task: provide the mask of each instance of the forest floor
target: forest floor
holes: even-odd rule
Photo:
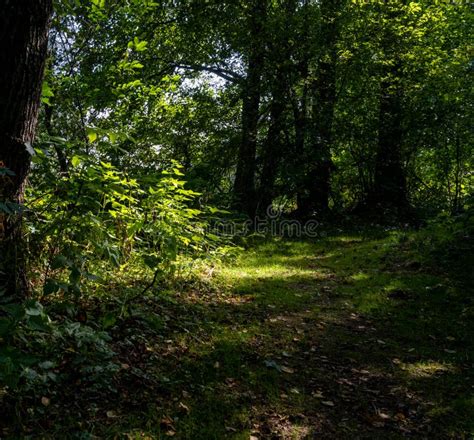
[[[51,400],[42,419],[37,419],[31,432],[33,438],[228,439],[325,439],[470,438],[474,430],[473,312],[472,291],[445,268],[434,268],[421,259],[409,237],[398,231],[380,231],[376,233],[337,233],[312,241],[276,240],[259,244],[242,253],[237,260],[217,270],[210,287],[157,294],[134,306],[134,313],[111,329],[113,344],[120,366],[111,393],[97,392],[78,383],[65,390],[61,398]]]

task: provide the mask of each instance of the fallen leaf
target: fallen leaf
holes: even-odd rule
[[[174,422],[169,416],[166,416],[161,419],[160,424],[163,426],[172,426]]]
[[[395,419],[397,419],[399,421],[404,421],[406,419],[405,415],[401,413],[397,413],[395,417]]]
[[[321,403],[325,405],[330,407],[334,407],[336,405],[331,401],[322,401]]]
[[[274,360],[268,360],[268,359],[264,361],[265,366],[269,368],[273,368],[280,372],[282,370],[281,366],[277,364]]]
[[[183,410],[187,413],[191,412],[190,411],[189,407],[182,402],[180,402],[178,406],[179,406],[179,408]]]

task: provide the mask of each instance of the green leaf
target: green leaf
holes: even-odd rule
[[[50,361],[42,361],[38,366],[43,369],[50,369],[55,367],[57,365],[54,362]]]
[[[43,288],[43,291],[44,295],[49,295],[58,291],[59,290],[59,286],[57,282],[51,279],[48,279]]]
[[[15,173],[9,169],[5,167],[0,166],[0,177],[1,175],[5,175],[14,176],[15,174]]]
[[[148,255],[143,257],[144,262],[149,268],[154,269],[160,264],[161,260],[161,258],[153,255]]]
[[[50,105],[50,100],[48,99],[54,96],[54,94],[51,88],[47,82],[48,81],[43,81],[42,85],[41,98],[41,102],[45,104]]]
[[[105,330],[114,326],[116,322],[116,315],[112,313],[107,313],[102,319],[102,326]]]
[[[2,307],[1,305],[0,310],[2,310],[12,317],[13,319],[18,321],[19,320],[23,318],[25,314],[25,310],[22,304],[8,304],[3,306]]]
[[[39,316],[43,314],[43,309],[42,305],[38,302],[36,301],[27,301],[25,305],[25,312],[27,316]]]
[[[81,162],[81,158],[78,156],[73,156],[71,160],[71,163],[73,167],[77,167]]]
[[[90,143],[92,143],[96,141],[98,137],[98,132],[91,128],[87,128],[87,136]]]
[[[43,316],[33,316],[28,319],[27,325],[31,330],[47,332],[50,331],[50,327],[48,324],[47,318]]]
[[[52,260],[51,267],[54,270],[67,267],[69,266],[69,261],[65,256],[61,255],[58,255]]]
[[[6,203],[0,202],[0,212],[2,212],[9,215],[13,214],[13,213],[9,207]]]
[[[77,284],[79,281],[81,277],[81,272],[79,268],[75,266],[74,265],[71,269],[69,277],[69,280],[71,284]]]
[[[4,318],[0,318],[0,337],[4,338],[6,336],[11,333],[12,330],[14,326],[13,327],[13,323],[10,319]]]

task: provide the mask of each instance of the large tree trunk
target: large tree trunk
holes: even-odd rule
[[[381,91],[379,115],[379,132],[376,158],[373,190],[369,197],[369,206],[373,208],[390,209],[401,215],[407,212],[409,205],[407,198],[406,181],[402,163],[401,147],[402,143],[402,121],[401,92],[400,87],[388,80],[384,80],[381,86]],[[394,80],[398,81],[397,69],[394,70]]]
[[[303,216],[325,213],[329,210],[330,182],[331,173],[333,166],[331,158],[332,129],[334,110],[336,98],[335,87],[335,65],[330,62],[321,62],[318,71],[318,78],[314,85],[312,117],[309,139],[310,147],[309,169],[305,178],[305,191],[300,194],[299,204],[298,208]]]
[[[278,172],[282,164],[284,155],[284,145],[282,137],[285,126],[285,113],[290,96],[288,87],[292,72],[290,61],[293,53],[295,42],[291,40],[295,33],[295,25],[294,21],[297,4],[296,0],[288,0],[280,12],[283,16],[280,26],[268,45],[271,60],[266,67],[271,79],[269,83],[271,92],[270,113],[270,122],[262,153],[262,166],[258,198],[259,202],[258,213],[266,215],[275,195],[275,183]],[[298,112],[298,104],[294,102],[294,110]]]
[[[338,16],[343,4],[343,0],[323,0],[320,7],[322,24],[321,29],[321,46],[324,50],[319,57],[316,76],[312,86],[312,100],[311,119],[309,127],[308,164],[307,172],[304,181],[303,187],[298,196],[298,211],[301,216],[308,216],[317,213],[326,213],[329,209],[330,183],[331,172],[333,167],[331,159],[332,129],[336,99],[336,47],[338,36]]]
[[[396,35],[388,26],[382,35],[382,44],[386,57],[392,61],[391,67],[386,67],[382,73],[383,77],[380,88],[378,128],[378,141],[375,162],[375,169],[373,186],[366,199],[358,210],[365,209],[370,216],[383,217],[387,214],[391,217],[395,216],[399,219],[409,220],[412,214],[407,195],[406,179],[402,158],[403,126],[403,110],[402,106],[403,90],[403,67],[399,51],[400,46],[399,41],[400,36]],[[400,9],[393,7],[387,9],[386,13],[389,20],[396,20],[400,13]]]
[[[275,195],[274,192],[275,180],[277,175],[278,167],[281,161],[282,155],[282,143],[281,134],[283,127],[283,122],[282,120],[285,108],[283,89],[275,92],[271,105],[270,112],[270,124],[264,145],[263,156],[263,162],[258,200],[259,200],[258,212],[263,214],[267,213]],[[277,79],[283,81],[282,75],[277,75]]]
[[[8,174],[3,171],[0,175],[0,201],[10,203],[11,210],[19,210],[23,201],[25,183],[30,167],[30,161],[40,101],[42,79],[47,51],[48,32],[52,8],[52,0],[0,0],[0,39],[1,43],[0,58],[0,140],[0,166],[9,170]],[[21,299],[28,290],[25,263],[25,252],[22,235],[20,212],[13,214],[0,211],[0,301]]]
[[[259,110],[261,91],[261,80],[264,61],[263,26],[266,15],[266,0],[254,0],[249,19],[250,49],[248,67],[244,93],[242,113],[242,138],[239,150],[234,187],[234,207],[252,217],[255,213],[256,206],[255,199],[255,184],[256,156]]]

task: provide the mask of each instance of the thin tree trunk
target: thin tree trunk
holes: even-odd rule
[[[296,66],[296,74],[303,82],[301,96],[299,100],[295,92],[295,95],[292,101],[295,139],[294,140],[294,152],[297,158],[297,162],[299,170],[305,170],[307,166],[307,156],[306,151],[308,122],[309,66],[311,59],[311,55],[312,45],[309,38],[310,21],[308,16],[309,6],[308,1],[303,1],[303,7],[306,12],[303,17],[303,27],[301,41],[303,57]],[[296,194],[297,216],[304,217],[308,216],[303,211],[305,210],[306,178],[306,171],[298,175],[296,185]]]
[[[58,161],[60,172],[67,177],[68,173],[68,165],[66,157],[62,149],[58,145],[54,145],[54,149],[56,153]],[[51,105],[45,106],[45,127],[47,132],[50,137],[54,137],[54,132],[52,124],[53,108]]]
[[[25,184],[30,167],[30,161],[40,102],[42,78],[47,51],[48,33],[52,7],[52,0],[26,0],[19,2],[12,0],[0,0],[0,39],[2,46],[0,53],[0,122],[0,165],[15,174],[0,174],[0,200],[11,204],[19,210],[23,201]],[[0,212],[0,301],[19,300],[28,292],[28,283],[26,278],[25,253],[21,223],[21,212],[15,214]]]
[[[455,170],[455,194],[452,209],[452,214],[456,214],[460,213],[461,209],[460,201],[461,193],[461,164],[460,153],[461,149],[460,140],[460,136],[457,131],[455,134],[456,161]]]

